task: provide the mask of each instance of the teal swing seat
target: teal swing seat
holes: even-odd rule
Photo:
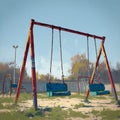
[[[15,84],[11,84],[11,88],[16,89],[17,88],[17,84],[13,83]]]
[[[67,96],[71,95],[71,92],[69,91],[68,90],[67,84],[63,83],[46,83],[46,87],[47,95],[48,97],[53,96]]]
[[[105,90],[105,88],[104,84],[100,83],[101,84],[89,84],[89,88],[90,94],[91,96],[102,95],[110,94],[110,91],[109,90]]]

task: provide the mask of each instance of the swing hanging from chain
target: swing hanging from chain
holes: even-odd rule
[[[87,67],[89,68],[87,69],[88,70],[87,73],[90,78],[90,74],[91,72],[90,72],[90,60],[89,59],[91,58],[89,57],[89,53],[91,53],[89,52],[89,37],[87,36],[87,60],[88,60],[88,64]],[[96,39],[94,38],[94,48],[95,48],[95,55],[96,55],[96,59],[97,59],[97,43],[96,43]],[[98,72],[98,67],[96,69],[95,71],[96,71],[96,76],[99,76],[100,77],[99,72]],[[100,78],[96,77],[96,79],[98,79],[100,84]],[[98,66],[99,66],[99,65]],[[90,82],[90,81],[89,82]]]
[[[99,81],[99,83],[92,83],[92,85],[90,79],[91,81],[91,77],[90,77],[89,82],[89,86],[90,94],[93,96],[99,95],[103,95],[110,94],[110,91],[109,90],[105,90],[105,85],[103,84]],[[88,76],[90,76],[90,71],[89,60],[89,39],[87,35],[87,51],[88,65]],[[97,60],[97,45],[95,37],[94,40],[94,44],[95,48],[96,58]],[[95,70],[95,72],[99,72],[98,71],[98,66]],[[95,73],[95,74],[96,74],[97,73]],[[98,79],[98,78],[97,77],[97,79]]]
[[[60,57],[61,67],[62,81],[63,83],[51,83],[51,78],[52,70],[53,56],[53,50],[54,36],[54,30],[52,27],[52,34],[51,47],[51,51],[50,66],[50,70],[49,79],[49,83],[46,83],[46,87],[47,95],[48,97],[53,96],[67,96],[71,95],[71,92],[69,91],[68,90],[67,84],[65,82],[64,84],[64,79],[63,66],[62,52],[62,48],[61,35],[61,31],[59,28],[59,38],[60,52]]]

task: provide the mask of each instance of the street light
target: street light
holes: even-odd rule
[[[18,47],[18,45],[13,45],[14,50],[15,48],[15,52],[14,65],[14,77],[13,81],[14,79],[14,83],[15,85],[15,81],[16,77],[15,79],[16,75],[16,50]]]

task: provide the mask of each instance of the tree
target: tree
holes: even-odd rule
[[[40,74],[40,80],[47,81],[49,81],[49,74]],[[57,80],[57,78],[52,75],[51,76],[51,81]]]
[[[120,70],[120,62],[117,62],[116,64],[116,68],[119,72]]]
[[[9,68],[8,64],[6,63],[0,63],[0,73],[5,73]]]
[[[82,55],[78,54],[74,56],[71,58],[72,63],[71,64],[71,69],[70,70],[71,74],[75,76],[75,78],[79,75],[86,75],[88,71],[89,67],[89,63],[90,64],[85,55],[86,54],[80,54]]]
[[[46,81],[48,78],[49,77],[45,74],[41,74],[40,76],[40,80]]]
[[[95,63],[93,63],[89,61],[87,60],[89,59],[87,59],[85,54],[81,54],[81,55],[79,54],[74,55],[71,59],[71,69],[68,71],[71,73],[69,77],[67,78],[70,79],[77,79],[78,76],[89,76],[87,75],[91,76],[94,68]],[[95,74],[96,76],[94,77],[98,78],[101,77],[102,79],[106,78],[104,79],[108,79],[107,75],[106,72],[107,74],[106,66],[104,62],[99,62],[99,64],[96,70]]]
[[[6,74],[11,74],[13,78],[14,69],[13,62],[12,64],[10,63],[0,63],[0,80],[2,80],[3,76]],[[16,68],[16,83],[18,81],[20,74],[20,68]],[[24,75],[24,80],[27,80],[29,76],[28,75],[26,70],[25,68]]]
[[[36,80],[39,80],[40,76],[38,71],[36,71]]]
[[[115,83],[120,83],[120,62],[118,62],[117,61],[116,66],[115,68],[112,68],[112,72],[113,78]]]

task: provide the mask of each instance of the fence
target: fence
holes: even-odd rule
[[[79,92],[77,91],[81,92],[85,92],[87,88],[88,84],[84,81],[80,81],[79,86],[79,90],[78,87],[78,81],[76,80],[72,81],[66,81],[64,82],[68,85],[68,89],[72,92]],[[37,81],[37,92],[45,92],[46,90],[46,81]],[[24,86],[25,87],[27,92],[32,92],[32,82],[30,81],[28,82],[23,82],[22,86]],[[7,91],[8,93],[10,86],[9,82],[5,82],[5,91]],[[111,91],[111,86],[112,85],[109,84],[105,85],[106,89]],[[116,91],[120,91],[120,84],[115,84],[116,88]],[[0,92],[2,89],[2,84],[0,84]],[[55,81],[58,82],[62,82],[60,81]]]

